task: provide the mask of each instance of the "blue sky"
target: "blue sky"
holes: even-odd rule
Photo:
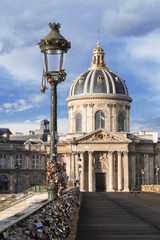
[[[110,70],[114,72],[127,82],[129,93],[133,100],[131,104],[131,131],[148,130],[159,130],[160,116],[159,114],[160,106],[160,16],[159,12],[160,6],[160,1],[154,0],[101,0],[97,1],[91,0],[26,0],[0,0],[0,81],[1,85],[0,98],[0,127],[9,127],[12,132],[26,132],[39,128],[39,121],[45,118],[50,119],[50,87],[45,94],[40,94],[42,69],[42,57],[40,51],[36,46],[40,39],[47,35],[49,31],[48,23],[59,22],[61,26],[60,32],[67,40],[71,41],[72,47],[68,52],[66,57],[65,70],[67,73],[66,81],[58,85],[58,129],[59,133],[67,132],[68,126],[68,120],[67,105],[65,100],[68,96],[72,80],[88,69],[92,59],[92,52],[99,38],[101,47],[105,50],[105,61]],[[98,38],[95,32],[98,28],[101,31]]]

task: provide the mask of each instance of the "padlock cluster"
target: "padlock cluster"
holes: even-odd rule
[[[66,163],[61,163],[52,161],[48,161],[47,166],[46,179],[46,183],[44,183],[48,186],[53,184],[57,186],[57,195],[61,196],[62,190],[65,190],[68,178],[69,177],[65,175],[65,167]]]
[[[76,188],[70,190],[62,196],[57,199],[50,202],[42,208],[28,218],[18,223],[3,233],[3,238],[0,238],[0,240],[4,239],[11,240],[20,240],[24,239],[29,240],[33,239],[46,240],[62,240],[67,238],[69,234],[71,226],[72,219],[76,209],[77,205],[78,207],[79,190]]]

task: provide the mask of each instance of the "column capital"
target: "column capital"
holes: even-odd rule
[[[85,103],[83,105],[84,109],[85,108],[89,105]]]
[[[71,152],[66,152],[66,154],[65,152],[66,156],[71,156]]]
[[[88,154],[91,155],[92,155],[94,151],[88,151]]]
[[[128,156],[128,151],[123,151],[124,156]]]
[[[113,151],[108,151],[108,155],[112,155],[113,153]]]
[[[84,151],[78,151],[79,154],[84,154],[86,152]]]
[[[91,103],[89,104],[88,104],[91,108],[96,104]]]
[[[122,151],[117,151],[117,154],[120,156],[122,153]]]
[[[74,107],[75,106],[72,105],[68,106],[68,109],[73,109]]]

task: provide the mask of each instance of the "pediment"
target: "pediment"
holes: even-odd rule
[[[103,129],[98,129],[93,132],[89,133],[82,137],[78,138],[77,139],[79,143],[130,143],[133,141],[129,139],[120,135],[117,133],[115,133],[109,132]]]

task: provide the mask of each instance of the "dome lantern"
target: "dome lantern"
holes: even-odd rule
[[[106,68],[106,65],[104,59],[105,54],[104,51],[100,46],[100,42],[98,40],[97,45],[97,47],[93,50],[92,57],[92,62],[90,66],[89,65],[89,70],[94,69],[99,69]]]

